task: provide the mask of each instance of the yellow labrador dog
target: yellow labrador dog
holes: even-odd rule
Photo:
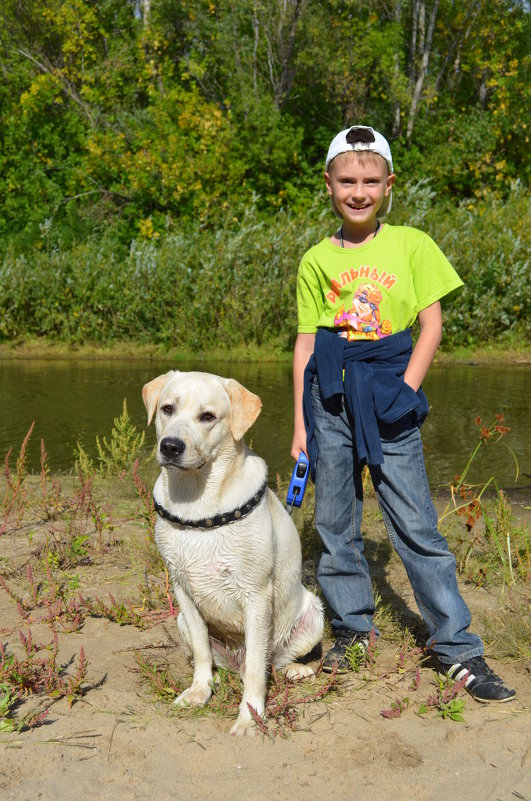
[[[179,608],[178,625],[185,653],[194,660],[193,683],[175,700],[178,705],[204,705],[210,698],[213,685],[212,664],[241,669],[244,685],[243,696],[232,734],[254,734],[256,730],[249,706],[264,717],[268,667],[284,668],[289,679],[312,675],[312,667],[295,662],[322,640],[323,612],[320,600],[301,585],[301,552],[299,538],[290,516],[267,484],[266,462],[247,447],[242,437],[260,414],[261,400],[234,380],[204,373],[171,371],[145,384],[142,394],[150,422],[155,414],[157,434],[157,458],[162,470],[152,493],[157,513],[156,542],[170,574]]]

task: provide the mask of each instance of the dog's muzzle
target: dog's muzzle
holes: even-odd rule
[[[170,462],[177,463],[178,459],[184,452],[186,448],[185,444],[181,439],[174,437],[164,437],[160,443],[160,452],[163,457]]]

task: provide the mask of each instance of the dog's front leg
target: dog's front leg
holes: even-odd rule
[[[249,597],[244,616],[246,658],[245,656],[245,671],[243,677],[243,694],[239,709],[239,715],[230,733],[236,735],[254,735],[258,732],[249,706],[253,708],[260,717],[265,718],[265,710],[267,671],[272,618],[272,595],[273,591],[272,584],[260,594]]]
[[[184,619],[184,624],[189,640],[187,644],[191,648],[194,664],[194,671],[192,684],[173,703],[180,706],[190,705],[195,706],[203,706],[211,697],[213,684],[212,661],[212,654],[209,642],[208,630],[206,625],[193,602],[185,592],[179,588],[175,587],[176,598]]]

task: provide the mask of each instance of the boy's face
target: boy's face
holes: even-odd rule
[[[377,155],[364,153],[349,152],[338,156],[332,161],[325,175],[326,186],[333,205],[343,220],[343,225],[355,227],[369,227],[376,224],[376,217],[385,197],[389,195],[396,178],[395,174],[388,174],[388,168],[384,159]]]

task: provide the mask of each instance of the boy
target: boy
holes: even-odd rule
[[[485,663],[481,638],[467,631],[471,615],[458,590],[454,558],[439,531],[425,471],[419,428],[427,413],[427,401],[420,387],[443,335],[440,300],[463,284],[436,244],[419,229],[385,224],[395,178],[389,145],[383,136],[368,126],[355,126],[340,132],[332,141],[326,160],[325,181],[333,210],[342,223],[338,231],[304,254],[297,274],[298,334],[294,351],[295,416],[292,455],[296,460],[302,450],[309,456],[315,483],[316,525],[324,547],[316,575],[332,612],[335,644],[323,659],[323,670],[348,671],[347,649],[357,642],[365,649],[373,626],[374,600],[361,534],[362,500],[361,466],[368,465],[388,535],[403,562],[429,634],[427,645],[437,656],[449,676],[457,681],[467,675],[466,688],[478,702],[510,701],[515,695]],[[418,316],[420,332],[413,349],[410,328]]]

